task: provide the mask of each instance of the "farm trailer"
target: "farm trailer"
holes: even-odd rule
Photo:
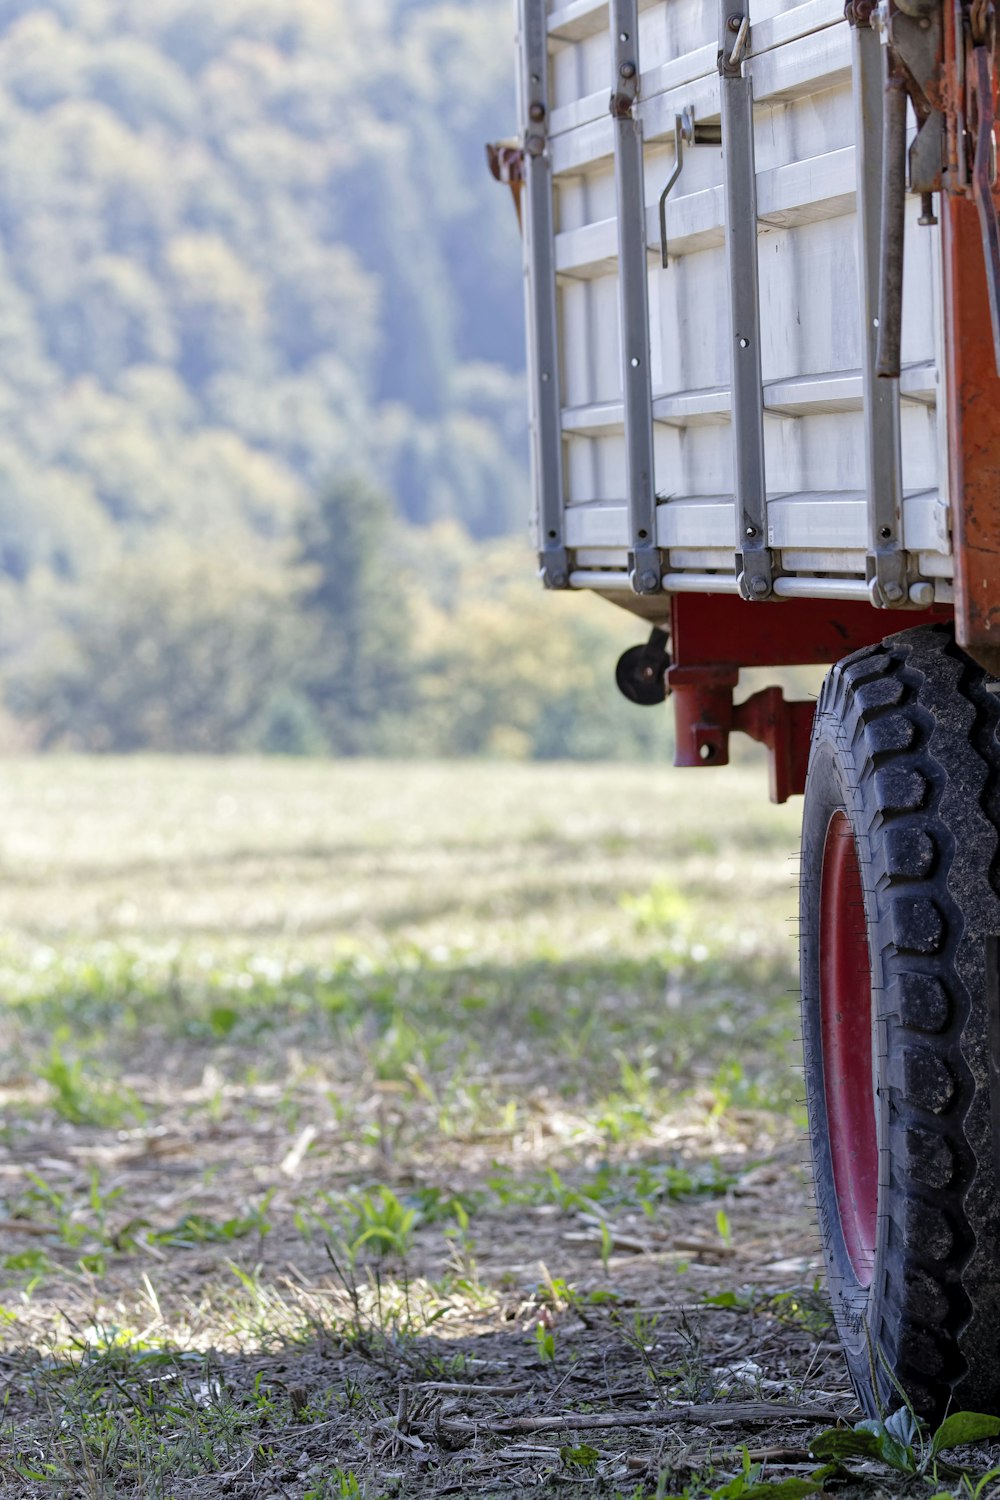
[[[745,732],[769,747],[774,798],[805,792],[801,889],[802,998],[807,1091],[818,1209],[835,1317],[858,1395],[869,1411],[897,1403],[896,1380],[928,1417],[955,1405],[1000,1413],[1000,248],[995,121],[998,70],[996,17],[988,0],[851,0],[739,0],[519,0],[520,143],[490,154],[523,209],[536,528],[542,578],[550,590],[592,590],[641,617],[651,634],[618,663],[622,691],[642,704],[674,699],[678,765],[724,765],[732,732]],[[819,702],[786,702],[776,686],[734,703],[740,668],[830,663]]]

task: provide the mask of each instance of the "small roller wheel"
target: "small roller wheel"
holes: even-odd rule
[[[616,682],[620,691],[629,701],[642,706],[653,706],[664,703],[667,697],[666,672],[670,665],[667,633],[657,628],[653,630],[647,642],[627,649],[619,658],[616,668]]]
[[[843,660],[829,674],[817,707],[805,797],[801,902],[802,995],[806,1085],[817,1204],[834,1313],[855,1388],[869,1413],[900,1404],[890,1371],[918,1410],[932,1420],[950,1407],[1000,1413],[1000,1188],[995,1118],[1000,1047],[1000,877],[1000,703],[985,672],[958,649],[948,627],[925,627],[902,633]]]

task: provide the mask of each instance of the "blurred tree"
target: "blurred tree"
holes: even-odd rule
[[[490,0],[124,0],[0,0],[0,589],[16,628],[0,632],[0,664],[47,744],[307,750],[328,746],[343,754],[406,749],[596,753],[648,753],[652,726],[626,730],[609,675],[623,627],[617,615],[535,595],[530,556],[490,540],[522,528],[527,509],[520,255],[511,204],[483,169],[482,142],[514,127],[510,16]],[[237,632],[262,651],[259,690]],[[308,564],[305,579],[287,561],[293,541]],[[271,658],[262,619],[282,622]]]
[[[665,756],[672,745],[671,716],[629,704],[618,692],[613,671],[620,651],[642,639],[645,631],[633,619],[592,597],[572,596],[556,599],[544,594],[532,576],[532,558],[524,543],[500,542],[471,552],[467,543],[435,527],[436,553],[449,559],[446,568],[434,563],[430,589],[410,583],[415,598],[414,667],[417,695],[406,735],[413,753],[436,756],[487,755],[549,759],[642,759]],[[412,558],[423,579],[430,535],[423,536]]]
[[[198,390],[211,374],[221,368],[257,368],[262,379],[268,371],[263,348],[266,316],[264,290],[258,278],[219,236],[186,234],[174,239],[166,248],[165,262],[176,303],[181,344],[179,370],[188,384]]]
[[[342,754],[359,754],[373,749],[381,722],[404,715],[412,695],[406,604],[398,562],[398,525],[387,497],[361,480],[342,479],[327,486],[299,528],[299,561],[314,579],[304,597],[305,614],[313,625],[317,650],[305,668],[305,686],[333,749]]]
[[[0,439],[0,574],[24,584],[37,569],[69,581],[85,576],[90,569],[104,566],[119,553],[119,538],[103,511],[89,483],[81,476],[66,469],[51,467],[40,468],[19,448]]]
[[[83,94],[85,90],[85,70],[89,49],[81,37],[62,25],[50,10],[35,8],[15,20],[9,28],[4,49],[4,79],[6,90],[15,100],[34,110],[46,110],[62,100]]]
[[[147,750],[216,753],[257,748],[274,732],[279,712],[286,716],[303,656],[303,626],[296,612],[295,576],[265,572],[232,558],[213,560],[175,544],[154,556],[108,572],[71,602],[64,632],[49,644],[42,660],[8,679],[7,702],[20,718],[33,722],[41,748],[64,747],[94,752]]]
[[[171,312],[159,286],[143,267],[124,257],[107,255],[94,258],[76,281],[72,299],[55,308],[50,339],[50,353],[68,377],[88,372],[109,383],[124,369],[134,364],[172,365],[178,356],[177,341]]]
[[[377,279],[363,268],[357,256],[344,246],[325,247],[314,242],[292,241],[283,246],[283,252],[273,272],[269,303],[275,338],[289,369],[297,372],[316,359],[332,356],[342,358],[363,390],[370,391],[374,359],[381,345],[380,288]]]
[[[111,108],[117,116],[132,128],[138,130],[148,126],[164,126],[175,132],[190,132],[197,128],[199,103],[196,90],[173,61],[151,46],[133,37],[111,38],[92,52],[85,70],[88,91]]]
[[[489,0],[378,0],[361,8],[340,0],[142,0],[0,0],[0,369],[16,403],[7,420],[0,401],[0,436],[29,450],[31,463],[66,462],[107,495],[107,449],[39,430],[37,408],[70,414],[81,376],[137,404],[138,427],[156,426],[160,447],[149,445],[150,472],[129,482],[150,494],[183,465],[178,450],[219,424],[312,487],[323,473],[349,468],[391,488],[404,513],[415,519],[455,514],[482,535],[502,530],[525,514],[524,417],[512,438],[509,400],[483,402],[480,372],[489,368],[515,388],[521,366],[519,256],[510,206],[482,169],[482,139],[508,131],[514,119],[508,21]],[[128,378],[136,367],[181,382],[191,403],[171,433],[140,404],[155,384]],[[175,506],[118,494],[109,507],[129,527],[137,514],[165,533],[183,527],[190,502],[175,488]],[[395,423],[405,438],[387,450],[380,438]],[[478,379],[481,391],[472,405],[464,394]],[[262,519],[265,533],[284,522]]]

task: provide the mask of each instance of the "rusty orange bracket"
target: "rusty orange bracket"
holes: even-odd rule
[[[488,143],[486,147],[487,159],[490,171],[495,180],[510,187],[519,226],[523,228],[522,219],[522,198],[524,183],[524,152],[519,146],[509,143]]]
[[[781,803],[804,791],[815,702],[806,700],[786,701],[781,687],[770,686],[737,705],[732,698],[740,674],[737,667],[721,666],[671,667],[666,680],[674,701],[676,730],[675,766],[682,767],[729,764],[729,735],[738,731],[765,745],[769,752],[771,801]]]

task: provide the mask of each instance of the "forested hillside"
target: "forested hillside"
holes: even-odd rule
[[[500,634],[522,629],[537,660],[537,632],[508,591],[530,583],[530,557],[481,551],[488,539],[524,533],[527,499],[520,255],[511,201],[487,176],[483,144],[514,129],[512,15],[504,0],[0,0],[0,668],[9,719],[0,741],[83,748],[396,750],[421,742],[429,752],[487,749],[511,717],[540,722],[552,707],[530,702],[460,610],[483,611],[487,587]],[[440,704],[440,672],[476,680],[494,718]],[[503,744],[539,754],[567,748],[553,731],[521,724]],[[548,602],[556,659],[575,661],[565,633],[592,627]],[[575,667],[610,683],[613,651]],[[517,700],[509,710],[487,680],[496,668]],[[438,703],[434,728],[415,729],[426,703]],[[427,527],[452,526],[435,545]]]
[[[457,514],[479,535],[508,531],[524,510],[519,270],[512,207],[486,176],[483,142],[513,126],[510,8],[503,0],[464,4],[326,0],[0,0],[0,497],[4,570],[17,578],[39,560],[76,573],[106,549],[163,526],[221,539],[246,528],[266,538],[282,531],[306,490],[347,466],[387,486],[405,514],[417,522]]]

